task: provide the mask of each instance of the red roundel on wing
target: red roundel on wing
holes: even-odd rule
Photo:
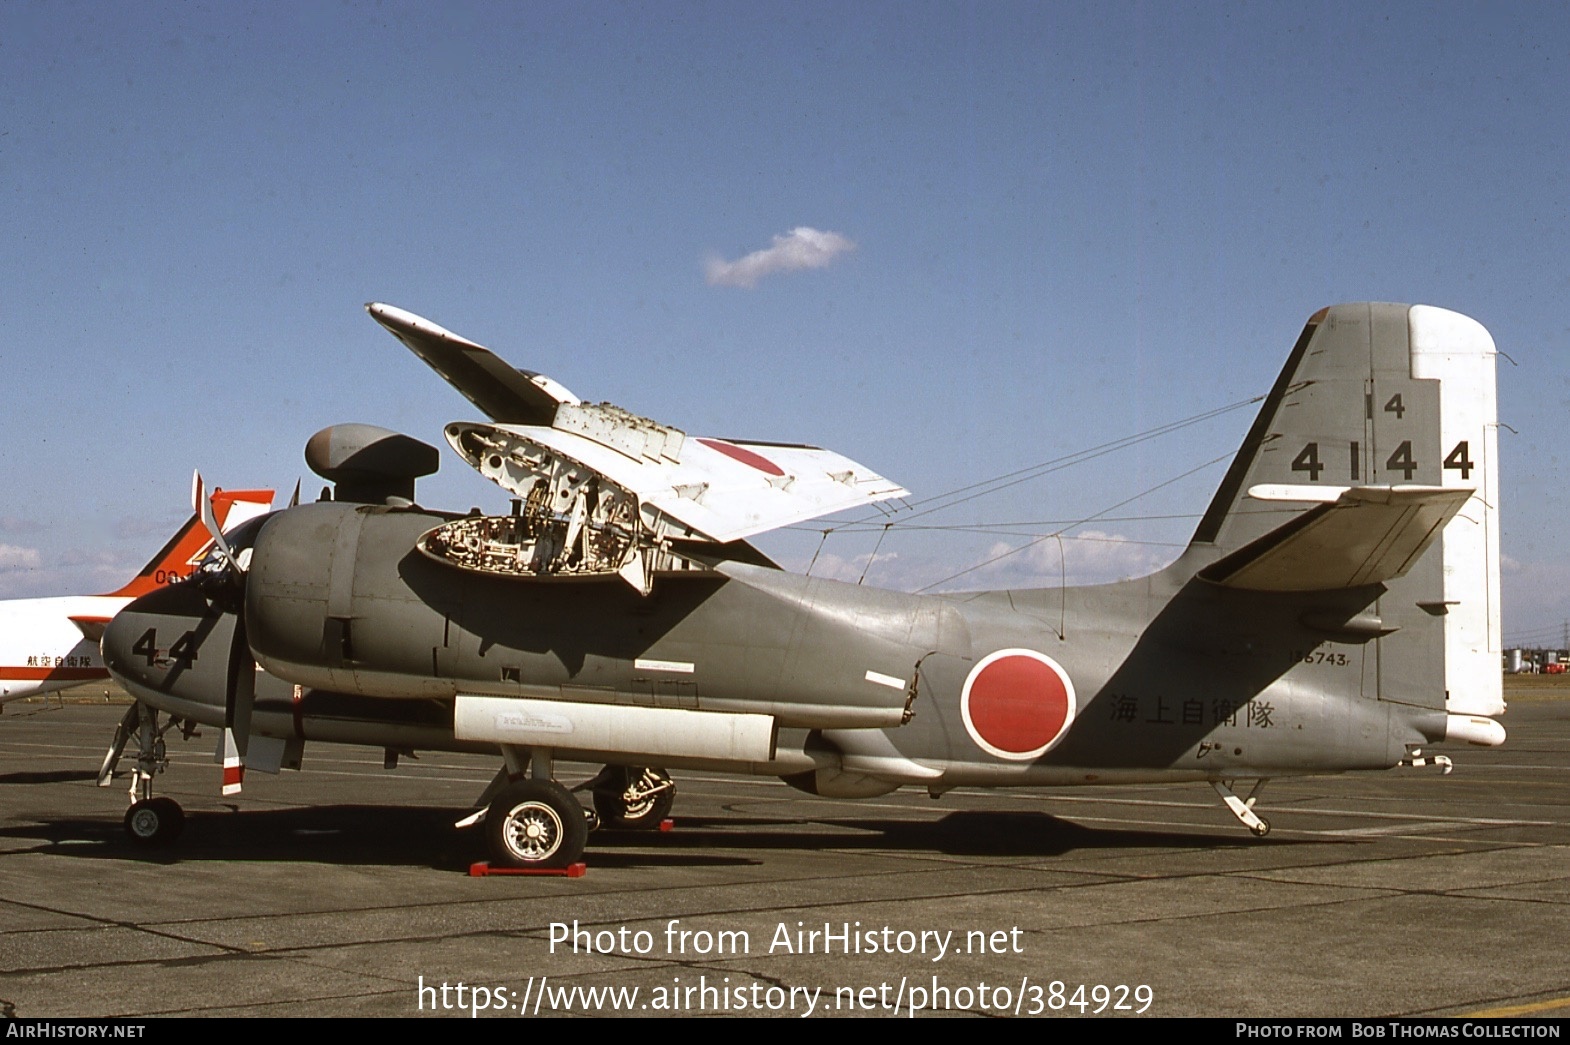
[[[1052,666],[1032,656],[1016,654],[1002,657],[983,666],[971,682],[968,698],[969,718],[979,738],[1000,751],[1021,754],[1038,751],[1051,743],[1063,729],[1072,711],[1071,699],[1063,680]]]
[[[699,437],[698,442],[737,461],[774,476],[784,476],[784,471],[771,461],[756,452],[721,440]]]

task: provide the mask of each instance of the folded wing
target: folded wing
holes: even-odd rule
[[[696,437],[608,404],[586,404],[549,377],[515,369],[487,349],[418,316],[387,304],[368,304],[369,314],[498,424],[458,423],[447,426],[447,439],[470,465],[521,499],[548,493],[554,510],[572,511],[578,489],[593,477],[633,498],[644,523],[658,535],[728,542],[793,523],[906,495],[904,488],[838,453],[813,446]]]
[[[372,303],[366,305],[367,313],[490,418],[503,423],[530,424],[549,424],[558,405],[580,401],[571,392],[546,376],[513,368],[487,349],[410,312],[386,304]]]

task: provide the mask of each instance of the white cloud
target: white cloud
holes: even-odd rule
[[[753,288],[762,277],[776,273],[827,266],[837,256],[855,249],[855,243],[839,233],[821,231],[803,225],[786,234],[774,236],[771,247],[753,252],[735,261],[726,261],[714,255],[706,263],[707,280],[710,285]]]
[[[868,584],[879,587],[889,584],[885,570],[881,569],[899,558],[897,551],[873,555],[869,553],[846,557],[833,553],[826,553],[819,556],[812,566],[810,576],[855,583],[865,575]]]
[[[37,549],[23,547],[4,544],[0,544],[0,572],[13,572],[38,569],[42,563]]]
[[[1098,584],[1148,575],[1173,560],[1181,549],[1135,541],[1123,536],[1087,529],[1063,538],[1042,540],[1009,554],[1016,545],[998,541],[987,553],[988,558],[1003,556],[971,575],[991,587],[1056,587],[1065,581],[1070,585]]]
[[[0,544],[0,600],[49,597],[77,594],[103,593],[116,589],[128,581],[145,561],[145,557],[139,554],[130,558],[105,550],[68,549],[63,552],[43,553],[36,549]]]

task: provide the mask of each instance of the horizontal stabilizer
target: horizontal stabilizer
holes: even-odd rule
[[[68,618],[78,629],[87,640],[96,643],[100,642],[111,617],[99,615],[73,615]]]
[[[1316,591],[1358,587],[1403,577],[1475,491],[1466,488],[1418,486],[1360,486],[1337,489],[1334,500],[1322,503],[1199,572],[1202,579],[1226,587],[1258,591]],[[1291,499],[1291,489],[1271,487],[1249,492],[1270,500]]]

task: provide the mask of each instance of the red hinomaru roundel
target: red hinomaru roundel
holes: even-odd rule
[[[784,471],[772,461],[749,449],[716,439],[698,438],[698,442],[724,455],[772,476],[785,476]]]
[[[1052,748],[1065,735],[1077,712],[1074,686],[1064,669],[1052,659],[1033,650],[1013,648],[996,651],[981,660],[971,671],[962,690],[961,710],[966,730],[980,747],[999,758],[1022,761],[1036,758]]]

